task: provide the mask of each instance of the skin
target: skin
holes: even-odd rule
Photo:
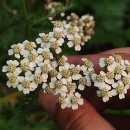
[[[57,97],[52,95],[44,94],[42,90],[40,91],[38,100],[40,105],[44,108],[53,119],[58,126],[59,126],[60,130],[109,130],[116,130],[114,129],[121,130],[130,130],[130,124],[129,126],[130,120],[130,116],[118,115],[112,115],[108,114],[106,115],[101,113],[106,109],[104,108],[121,109],[129,109],[130,107],[130,89],[128,92],[125,99],[121,100],[116,96],[117,97],[114,97],[106,103],[103,102],[101,98],[97,97],[95,88],[93,87],[88,87],[86,91],[82,93],[83,99],[84,97],[84,105],[80,106],[78,110],[73,110],[69,108],[63,109],[59,108],[61,107],[57,105]],[[121,54],[123,58],[129,60],[130,62],[130,47],[126,47],[128,48],[121,48],[109,50],[101,53],[89,55],[75,56],[70,56],[68,57],[68,61],[69,63],[78,64],[82,64],[81,59],[81,58],[86,57],[90,59],[94,64],[96,73],[100,72],[101,68],[99,66],[98,61],[99,63],[99,58],[107,57],[111,55],[112,54]]]

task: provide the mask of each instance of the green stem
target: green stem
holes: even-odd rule
[[[30,25],[33,26],[37,24],[42,22],[42,21],[46,20],[50,17],[54,17],[53,18],[62,12],[64,12],[69,9],[73,7],[73,4],[68,5],[70,4],[66,4],[66,6],[58,10],[57,10],[55,14],[48,13],[48,15],[44,17],[37,20],[38,21],[33,21],[35,22]]]
[[[22,0],[23,6],[24,15],[26,26],[28,38],[30,40],[31,39],[30,30],[29,23],[28,19],[26,6],[25,1],[26,0]]]
[[[12,9],[8,6],[6,1],[3,1],[3,6],[9,13],[13,13],[13,9]]]

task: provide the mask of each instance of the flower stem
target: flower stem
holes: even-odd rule
[[[29,25],[28,16],[27,15],[27,11],[26,7],[25,0],[22,0],[23,5],[24,17],[27,31],[28,39],[31,40],[30,30]]]

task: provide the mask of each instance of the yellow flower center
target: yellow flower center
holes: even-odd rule
[[[35,76],[35,79],[34,79],[37,84],[41,84],[43,81],[43,79],[41,75],[37,76]]]
[[[80,45],[81,43],[81,38],[74,38],[73,42],[75,46],[76,45]]]
[[[45,88],[45,92],[48,94],[53,94],[54,90],[48,86]]]
[[[75,75],[80,73],[80,68],[76,67],[72,68],[72,74],[74,74]]]
[[[58,74],[57,70],[53,69],[49,71],[50,76],[53,77],[57,76]]]
[[[62,56],[58,61],[58,64],[62,66],[66,65],[65,64],[65,60]]]
[[[66,70],[68,69],[64,70],[63,70],[62,74],[64,78],[68,78],[72,75],[71,74],[70,70]]]
[[[24,88],[30,88],[30,81],[25,79],[26,80],[23,80],[22,84]]]
[[[71,99],[71,103],[74,104],[78,104],[78,100],[79,98],[75,96],[74,95]]]
[[[27,44],[26,42],[25,48],[26,50],[31,51],[33,50],[33,46],[32,42],[28,42]]]
[[[26,72],[29,70],[29,64],[25,62],[20,65],[22,66],[20,66],[23,71]]]
[[[106,58],[105,61],[106,65],[111,65],[115,62],[110,58]]]
[[[43,64],[45,65],[41,66],[41,69],[43,73],[48,73],[49,71],[49,69],[48,64]]]
[[[121,55],[117,55],[119,54],[115,55],[114,56],[116,62],[120,63],[122,59]]]
[[[115,71],[116,74],[121,74],[123,70],[123,67],[121,66],[116,66]]]
[[[74,35],[76,32],[75,28],[71,26],[68,30],[68,33]]]
[[[62,32],[59,32],[55,31],[54,33],[54,37],[58,39],[62,38]]]
[[[130,78],[126,76],[122,78],[122,81],[125,85],[129,84]]]
[[[54,41],[51,45],[51,48],[56,49],[59,47],[59,43],[55,41],[55,43]]]
[[[57,80],[55,83],[56,88],[60,89],[61,87],[62,89],[63,83],[61,81]]]
[[[53,26],[59,28],[63,26],[62,22],[60,21],[54,21],[53,25],[55,25]]]
[[[109,79],[113,79],[115,75],[114,72],[115,71],[110,71],[106,73],[106,77]]]
[[[96,80],[99,82],[104,82],[105,80],[105,76],[100,74],[96,77]]]
[[[129,72],[130,72],[130,65],[127,65],[126,67],[126,71]]]
[[[16,66],[15,65],[11,63],[11,64],[8,65],[8,68],[9,72],[13,73],[16,69]]]
[[[45,60],[50,59],[50,52],[48,51],[43,51],[42,55],[44,59],[47,59]]]
[[[61,96],[58,98],[58,103],[60,104],[64,104],[65,102],[65,97]]]
[[[18,45],[16,45],[13,49],[13,50],[15,54],[19,54],[22,50],[20,46]]]
[[[108,96],[109,92],[106,88],[105,88],[101,90],[101,93],[102,97]]]
[[[50,38],[49,34],[45,34],[42,38],[42,41],[45,42],[49,42]]]
[[[116,91],[120,94],[123,94],[124,92],[124,86],[122,85],[118,85],[120,86],[116,87]]]
[[[86,60],[85,59],[84,64],[87,68],[90,68],[92,66],[92,62],[90,60]]]
[[[79,84],[84,85],[86,85],[87,81],[85,77],[82,77],[81,79],[80,77]]]
[[[15,83],[17,78],[17,76],[13,74],[9,77],[10,84],[11,83]]]
[[[30,53],[28,57],[29,61],[31,61],[32,62],[36,60],[37,55],[34,53]]]
[[[72,90],[75,89],[76,85],[77,84],[73,83],[69,82],[66,87],[67,87],[68,90]]]

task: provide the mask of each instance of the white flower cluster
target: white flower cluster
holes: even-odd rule
[[[82,46],[86,44],[84,43],[91,39],[92,35],[94,34],[94,30],[93,29],[95,25],[94,17],[88,14],[84,15],[80,17],[76,14],[74,13],[72,13],[68,16],[67,17],[65,21],[64,19],[64,23],[69,23],[71,25],[76,26],[79,30],[79,34],[81,37],[81,44]],[[62,16],[64,15],[62,14],[61,14]]]
[[[102,97],[104,102],[108,101],[110,97],[112,97],[118,95],[119,95],[120,100],[121,99],[125,98],[125,93],[126,95],[127,91],[130,87],[130,62],[127,60],[123,60],[121,56],[117,54],[114,55],[107,58],[100,58],[99,65],[105,69],[105,73],[104,71],[99,72],[101,73],[97,75],[93,75],[94,86],[98,87],[97,95],[100,97]]]
[[[80,18],[75,14],[72,13],[71,16],[67,16],[68,22],[64,21],[65,22],[57,21],[52,21],[54,27],[52,31],[47,34],[43,33],[40,33],[38,38],[36,39],[36,43],[26,40],[24,42],[12,45],[8,52],[9,57],[10,55],[15,60],[8,60],[7,65],[3,66],[2,71],[6,73],[8,79],[7,84],[8,87],[18,88],[19,91],[23,91],[24,94],[28,94],[32,91],[35,91],[38,87],[42,87],[43,91],[48,94],[59,95],[58,102],[61,106],[62,109],[67,108],[78,109],[78,105],[83,105],[83,98],[82,100],[81,95],[78,91],[83,91],[86,87],[91,86],[94,82],[94,86],[98,88],[97,93],[98,96],[103,98],[104,102],[108,101],[110,97],[118,95],[120,99],[125,98],[125,95],[130,87],[130,62],[127,60],[123,60],[121,56],[117,54],[112,55],[107,58],[100,58],[99,64],[104,70],[97,74],[95,72],[93,63],[87,58],[82,58],[83,65],[79,65],[69,64],[67,61],[67,57],[63,55],[66,50],[62,49],[67,47],[71,48],[72,46],[76,51],[80,51],[82,45],[90,39],[93,34],[93,30],[94,24],[93,17],[89,15],[85,15]]]
[[[72,26],[69,24],[64,24],[63,22],[59,21],[52,21],[53,25],[54,25],[53,32],[49,32],[48,34],[42,33],[39,34],[40,38],[37,38],[36,40],[37,44],[40,44],[41,48],[50,48],[56,52],[58,54],[62,52],[61,46],[66,44],[64,44],[65,42],[68,46],[70,48],[75,47],[73,48],[77,51],[80,51],[81,49],[82,42],[81,41],[81,37],[78,33],[79,30],[78,29],[76,26]]]
[[[53,14],[57,13],[55,12],[57,11],[64,7],[63,3],[61,2],[56,2],[52,1],[45,4],[45,9],[49,11],[49,13]]]
[[[87,41],[88,42],[94,34],[94,30],[93,29],[95,25],[95,22],[93,16],[89,15],[90,14],[84,15],[80,17],[77,14],[73,13],[72,13],[69,15],[65,18],[64,18],[63,23],[65,26],[65,27],[68,31],[67,30],[68,34],[67,37],[70,42],[68,44],[69,47],[75,46],[75,50],[80,50],[82,45],[83,47]],[[64,17],[65,16],[65,13],[62,12],[61,15],[61,17]],[[54,19],[50,18],[48,19],[52,21]],[[78,35],[75,33],[77,30],[78,34]],[[70,27],[71,25],[71,29]],[[80,48],[79,46],[80,44]]]
[[[75,92],[79,89],[80,90],[84,90],[86,85],[87,86],[91,86],[91,75],[92,75],[94,71],[92,62],[87,59],[83,58],[83,64],[85,64],[81,66],[79,65],[69,64],[67,61],[67,57],[63,55],[62,54],[62,46],[74,47],[78,52],[81,48],[81,38],[78,33],[78,28],[69,24],[64,24],[63,22],[59,21],[52,21],[52,22],[54,26],[53,31],[48,33],[49,34],[41,33],[39,35],[40,37],[36,39],[36,43],[26,40],[24,42],[12,45],[8,52],[8,55],[12,57],[14,59],[15,57],[15,60],[11,60],[7,61],[7,65],[3,67],[2,71],[7,73],[6,74],[8,79],[7,84],[8,87],[18,88],[19,91],[23,91],[24,94],[28,94],[32,91],[35,91],[38,87],[42,87],[45,93],[50,94],[56,95],[60,95],[58,101],[61,105],[62,108],[68,107],[72,107],[72,109],[77,109],[78,105],[82,105],[83,104],[83,100],[78,92]]]
[[[64,89],[66,93],[61,93],[61,95],[58,99],[58,101],[61,105],[61,108],[72,107],[72,109],[77,109],[78,107],[78,105],[82,105],[83,103],[83,99],[81,98],[81,94],[75,91],[78,90],[83,91],[87,86],[91,86],[91,82],[92,74],[94,74],[94,70],[92,62],[85,58],[82,59],[83,63],[83,65],[82,66],[78,65],[74,65],[74,64],[69,65],[66,61],[66,58],[63,56],[59,61],[59,72],[61,72],[61,77],[63,78],[59,80],[64,82],[61,83],[64,84]],[[64,57],[64,61],[63,63],[63,59]]]

